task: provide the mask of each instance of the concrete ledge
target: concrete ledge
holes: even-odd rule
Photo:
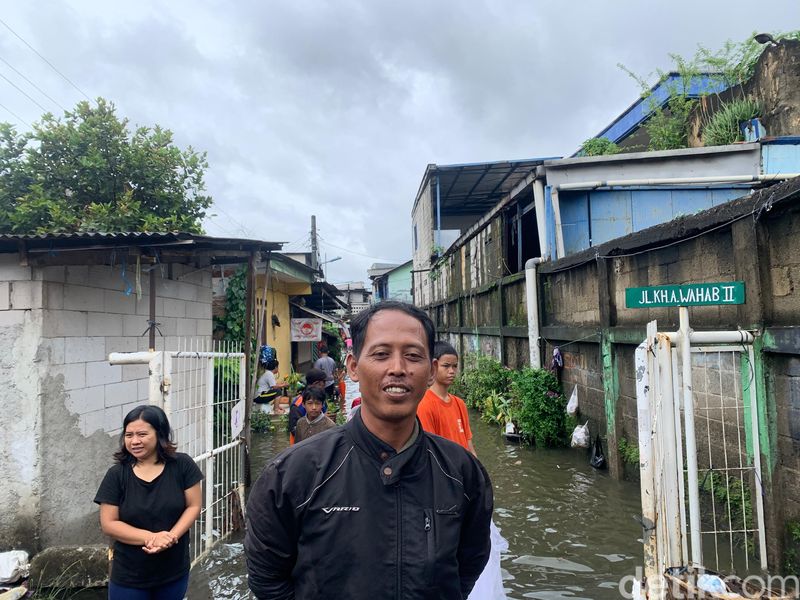
[[[55,546],[47,548],[33,557],[30,568],[30,585],[34,588],[52,588],[65,589],[103,587],[107,585],[109,569],[109,548],[104,545],[85,545],[81,546]]]

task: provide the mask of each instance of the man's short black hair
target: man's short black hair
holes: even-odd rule
[[[434,346],[433,357],[434,359],[438,359],[445,355],[453,355],[458,357],[458,354],[456,350],[453,345],[448,342],[444,341],[437,341]]]
[[[318,349],[320,353],[325,353],[326,355],[329,351],[327,344],[321,344]]]
[[[364,344],[367,328],[370,320],[378,313],[385,310],[394,310],[402,312],[418,320],[421,324],[427,337],[424,344],[428,349],[430,359],[433,360],[435,328],[433,323],[429,316],[419,308],[413,305],[397,301],[387,300],[372,305],[355,316],[350,324],[353,350],[354,356],[358,359]]]
[[[308,387],[314,383],[326,380],[327,376],[323,370],[315,368],[313,368],[306,372],[305,377],[305,382]]]

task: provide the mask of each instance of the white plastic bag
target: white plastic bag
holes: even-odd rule
[[[576,448],[588,448],[590,444],[590,435],[587,421],[583,426],[577,425],[573,432],[571,440],[571,447]]]
[[[697,588],[706,592],[717,594],[724,594],[729,591],[724,581],[719,576],[703,573],[697,579]]]
[[[508,543],[502,536],[492,520],[490,527],[491,550],[489,559],[467,600],[506,600],[506,595],[503,587],[501,567],[501,554],[508,550]]]
[[[0,553],[0,583],[12,583],[24,578],[28,577],[28,553],[21,550],[13,550]]]
[[[566,411],[569,415],[574,416],[577,414],[578,408],[578,402],[577,385],[575,385],[571,394],[570,398],[566,407]]]

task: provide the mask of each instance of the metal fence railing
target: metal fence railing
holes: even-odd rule
[[[731,574],[744,575],[767,570],[766,534],[760,456],[759,417],[754,366],[753,336],[746,331],[694,332],[688,326],[688,312],[681,308],[681,329],[677,332],[659,333],[655,321],[648,324],[647,339],[636,350],[637,400],[639,427],[640,465],[645,554],[645,574],[649,581],[660,580],[667,568],[681,566],[706,567]]]
[[[244,486],[244,442],[240,435],[242,430],[246,392],[244,360],[246,356],[230,343],[188,339],[179,341],[177,350],[170,351],[123,353],[112,353],[108,359],[115,364],[150,364],[149,402],[163,408],[169,419],[179,450],[192,456],[204,474],[202,512],[190,531],[190,551],[193,565],[204,556],[215,544],[243,526]]]

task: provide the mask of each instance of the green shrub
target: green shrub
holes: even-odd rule
[[[708,471],[699,475],[699,488],[702,496],[708,503],[713,501],[716,505],[717,527],[724,528],[729,526],[733,529],[744,529],[746,524],[750,528],[754,522],[754,515],[750,488],[749,484],[734,476],[726,477],[723,473],[716,471]],[[755,550],[753,540],[749,537],[745,537],[743,541],[737,536],[734,540],[734,545],[738,547],[745,545],[749,553],[753,554]],[[730,512],[730,524],[728,520],[728,512]]]
[[[786,549],[784,557],[784,575],[791,575],[800,573],[800,521],[789,521],[786,525],[787,540]]]
[[[592,138],[583,142],[579,154],[582,156],[592,156],[611,155],[619,153],[621,149],[617,144],[605,137],[601,137],[599,138]]]
[[[468,355],[465,361],[465,365],[460,378],[460,386],[456,387],[462,392],[461,396],[469,407],[481,410],[485,400],[491,393],[505,394],[508,389],[511,371],[503,366],[498,360],[490,356],[476,355]],[[456,396],[460,394],[453,392]]]
[[[271,415],[265,413],[256,405],[254,404],[250,418],[250,424],[252,432],[260,433],[264,433],[273,429],[271,418]]]
[[[648,150],[653,151],[687,148],[688,142],[688,119],[695,101],[680,95],[674,95],[668,102],[666,106],[667,110],[660,108],[654,109],[653,113],[644,126],[650,138]]]
[[[640,456],[638,444],[632,443],[625,438],[621,438],[618,443],[618,448],[621,458],[624,463],[638,466],[640,462]]]
[[[514,407],[511,399],[507,396],[499,392],[493,392],[484,398],[483,404],[481,408],[481,418],[486,422],[504,427],[509,422],[513,422],[514,418]]]
[[[722,105],[720,109],[712,115],[704,127],[702,137],[705,146],[714,146],[731,144],[744,139],[739,128],[739,124],[761,115],[761,107],[757,101],[748,99],[737,99]]]
[[[524,439],[543,447],[557,447],[566,445],[568,433],[568,424],[566,410],[566,399],[561,392],[557,379],[551,372],[541,369],[537,370],[527,367],[519,371],[512,371],[510,389],[512,403],[518,407],[514,411],[514,419],[520,433]]]

